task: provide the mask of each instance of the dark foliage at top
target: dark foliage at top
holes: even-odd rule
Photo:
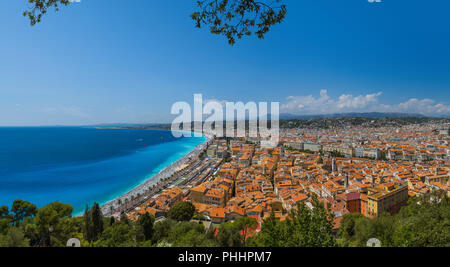
[[[272,26],[281,23],[285,17],[287,10],[285,5],[280,4],[281,0],[273,0],[269,1],[265,0],[258,1],[250,0],[211,0],[207,1],[197,1],[199,11],[192,13],[191,17],[195,22],[198,28],[204,25],[209,27],[212,34],[217,34],[224,35],[228,40],[231,45],[235,44],[236,39],[240,39],[245,36],[249,36],[254,33],[258,38],[262,39]]]
[[[281,0],[262,0],[258,1],[250,0],[205,0],[197,2],[198,11],[192,13],[191,17],[195,22],[195,26],[199,28],[203,26],[208,26],[212,34],[224,35],[228,40],[229,44],[234,45],[237,39],[254,34],[261,40],[267,32],[275,25],[280,23],[284,20],[287,11],[286,5],[280,4]],[[32,26],[39,23],[50,8],[54,8],[57,12],[61,6],[66,6],[72,1],[68,0],[28,0],[30,8],[22,14],[29,18]]]
[[[55,8],[56,11],[58,11],[60,6],[67,6],[70,2],[70,0],[28,0],[29,4],[31,5],[29,10],[24,12],[23,15],[29,18],[30,20],[31,25],[35,25],[37,23],[41,22],[42,16],[46,14],[49,8]]]

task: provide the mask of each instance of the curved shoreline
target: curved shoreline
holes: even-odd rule
[[[148,177],[142,182],[138,185],[125,193],[110,200],[100,206],[103,214],[106,215],[112,215],[110,211],[111,207],[115,210],[119,208],[118,201],[120,200],[122,203],[122,207],[126,199],[131,200],[132,197],[136,197],[139,193],[142,196],[153,186],[157,185],[161,180],[167,178],[171,176],[177,171],[178,171],[179,167],[191,161],[191,158],[196,157],[206,148],[208,144],[213,138],[209,135],[201,133],[200,136],[207,139],[202,143],[195,146],[194,149],[189,152],[185,155],[179,159],[173,162],[169,165],[165,167],[156,174]],[[193,138],[193,132],[188,132],[192,136],[184,138]],[[78,216],[82,214],[78,214]]]

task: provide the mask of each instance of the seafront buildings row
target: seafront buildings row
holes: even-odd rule
[[[255,217],[260,223],[272,213],[280,220],[284,220],[291,209],[296,209],[298,203],[304,203],[308,208],[313,208],[312,199],[314,195],[334,213],[336,229],[346,213],[360,213],[368,217],[374,217],[384,212],[395,214],[407,203],[408,199],[434,191],[441,190],[448,195],[450,171],[449,125],[423,124],[425,125],[410,125],[398,128],[372,128],[348,127],[341,129],[281,129],[281,141],[276,148],[264,148],[259,138],[213,139],[205,149],[202,158],[197,158],[190,164],[202,167],[201,171],[194,172],[190,166],[186,167],[191,172],[186,172],[174,183],[126,211],[126,215],[135,221],[142,213],[152,213],[159,220],[163,220],[171,206],[182,201],[191,201],[199,212],[213,224],[217,224],[244,216]],[[114,215],[120,217],[119,212]]]

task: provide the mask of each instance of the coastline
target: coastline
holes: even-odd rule
[[[179,159],[173,162],[161,170],[156,174],[148,177],[142,182],[138,185],[125,193],[110,200],[100,205],[101,210],[104,215],[111,215],[111,207],[116,210],[119,206],[118,204],[119,200],[123,203],[125,203],[125,199],[131,200],[132,198],[137,196],[138,194],[142,196],[153,186],[157,185],[161,180],[167,178],[171,176],[176,172],[183,166],[192,160],[191,159],[196,157],[206,148],[208,144],[213,138],[212,136],[203,133],[185,132],[191,134],[189,135],[199,134],[200,136],[205,138],[205,141],[198,145],[192,150],[185,155]],[[80,216],[83,214],[78,214],[75,216]],[[185,137],[188,138],[193,138],[191,137]]]

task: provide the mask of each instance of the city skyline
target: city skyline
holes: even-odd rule
[[[449,19],[445,14],[450,4],[435,0],[425,4],[420,1],[368,3],[364,0],[340,1],[286,1],[288,12],[285,22],[272,28],[263,41],[253,36],[240,40],[233,47],[221,36],[211,35],[207,29],[196,29],[189,16],[195,9],[195,1],[176,1],[172,4],[138,1],[133,5],[121,5],[119,1],[110,1],[107,7],[103,1],[84,0],[62,8],[59,12],[50,11],[41,23],[33,27],[21,14],[27,7],[26,1],[8,1],[0,2],[0,33],[4,36],[0,45],[0,90],[2,94],[0,102],[0,126],[86,125],[102,123],[144,123],[171,122],[170,107],[177,101],[192,101],[193,94],[202,93],[206,99],[238,102],[261,101],[280,102],[280,112],[301,115],[310,115],[355,112],[386,112],[417,113],[434,116],[450,116],[450,84]]]

